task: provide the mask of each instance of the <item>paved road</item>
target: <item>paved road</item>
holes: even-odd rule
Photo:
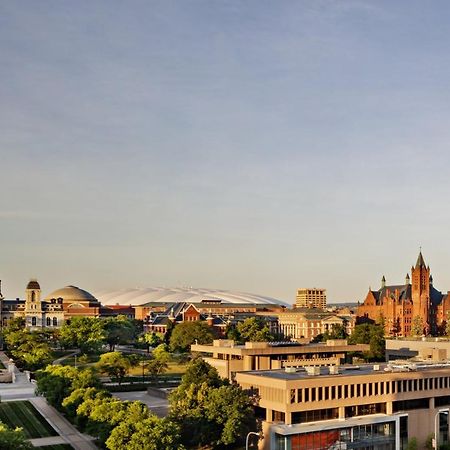
[[[112,393],[112,395],[122,400],[139,401],[147,405],[150,410],[159,417],[163,417],[167,416],[169,407],[168,400],[148,395],[146,391],[137,391],[135,392],[118,392]]]

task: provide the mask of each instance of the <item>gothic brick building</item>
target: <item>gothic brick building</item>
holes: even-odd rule
[[[375,291],[370,289],[362,305],[358,306],[357,313],[358,322],[384,320],[386,336],[408,336],[413,334],[438,335],[444,332],[450,309],[450,292],[443,294],[434,287],[430,269],[425,263],[421,252],[420,252],[415,266],[411,267],[411,277],[406,275],[405,284],[387,286],[384,275],[382,279],[381,288]]]

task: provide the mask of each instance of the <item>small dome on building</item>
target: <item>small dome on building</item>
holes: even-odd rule
[[[40,286],[37,280],[35,279],[31,279],[27,285],[26,289],[29,290],[40,289]]]

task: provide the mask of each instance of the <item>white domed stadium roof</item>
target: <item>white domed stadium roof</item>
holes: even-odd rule
[[[204,300],[221,300],[223,304],[260,304],[289,306],[286,302],[271,297],[234,291],[194,288],[171,288],[156,287],[152,288],[144,288],[98,291],[93,294],[103,305],[142,305],[148,303],[172,303],[185,302],[198,303]]]

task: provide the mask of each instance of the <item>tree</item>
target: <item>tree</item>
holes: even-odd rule
[[[0,449],[29,450],[34,448],[32,444],[28,441],[21,427],[13,430],[6,425],[0,422]]]
[[[445,335],[448,337],[450,337],[450,312],[447,312],[447,318],[445,326]]]
[[[47,342],[48,336],[44,334],[34,331],[12,329],[5,332],[5,341],[11,354],[14,358],[19,366],[29,370],[36,370],[45,366],[51,361],[52,357],[51,348]]]
[[[100,382],[96,374],[90,369],[78,369],[71,366],[50,365],[44,370],[37,372],[37,393],[45,396],[48,402],[53,406],[61,410],[62,401],[76,389],[81,388],[96,387],[100,386]]]
[[[152,415],[140,422],[131,421],[127,420],[114,428],[106,442],[106,447],[110,450],[140,450],[144,449],[149,450],[171,450],[176,449],[181,450],[185,448],[181,443],[180,429],[179,425],[167,419],[160,419]]]
[[[77,408],[84,402],[90,399],[94,400],[102,398],[110,398],[111,394],[107,391],[99,390],[93,387],[87,388],[80,388],[76,389],[68,396],[63,400],[62,405],[66,414],[67,414],[69,418],[74,419],[77,415]]]
[[[422,336],[424,333],[424,326],[422,317],[418,316],[415,316],[412,321],[411,330],[411,335],[414,336]]]
[[[246,342],[248,341],[253,342],[260,342],[271,341],[275,340],[275,336],[271,333],[267,324],[264,320],[258,317],[246,318],[243,322],[239,322],[237,326],[237,330],[240,336],[240,342]]]
[[[64,323],[60,331],[60,336],[63,343],[66,347],[76,348],[80,349],[82,353],[93,353],[98,352],[106,340],[105,321],[99,318],[83,317],[75,317]]]
[[[227,380],[221,380],[216,370],[199,358],[190,363],[179,387],[170,395],[169,400],[171,408],[169,417],[180,425],[183,439],[186,444],[193,447],[210,446],[216,448],[225,445],[229,445],[241,442],[250,429],[255,429],[256,425],[253,409],[250,398],[236,385],[230,385]]]
[[[144,334],[143,334],[140,339],[142,341],[146,343],[147,345],[147,350],[148,352],[150,347],[154,348],[161,344],[164,340],[164,335],[163,337],[162,333],[149,332]]]
[[[411,437],[413,438],[409,439],[407,445],[406,450],[418,450],[418,446],[417,439],[415,437]]]
[[[176,351],[185,352],[189,351],[191,345],[196,342],[200,344],[206,344],[211,343],[214,338],[214,333],[210,326],[205,321],[195,321],[191,322],[183,322],[175,326],[170,337],[170,347],[172,351]]]
[[[114,351],[116,346],[120,344],[125,344],[132,340],[135,334],[135,327],[132,321],[123,315],[119,315],[119,316],[112,318],[105,319],[104,323],[104,327],[106,335],[105,339],[109,346],[110,351]]]
[[[123,380],[126,376],[131,366],[129,358],[123,355],[119,352],[109,352],[101,355],[99,362],[98,361],[97,366],[100,371],[109,375],[113,381],[116,381],[120,385]]]
[[[370,351],[366,354],[366,358],[372,360],[384,360],[385,348],[384,329],[379,325],[365,323],[367,324],[360,324],[356,326],[352,334],[348,339],[350,344],[370,344]]]

